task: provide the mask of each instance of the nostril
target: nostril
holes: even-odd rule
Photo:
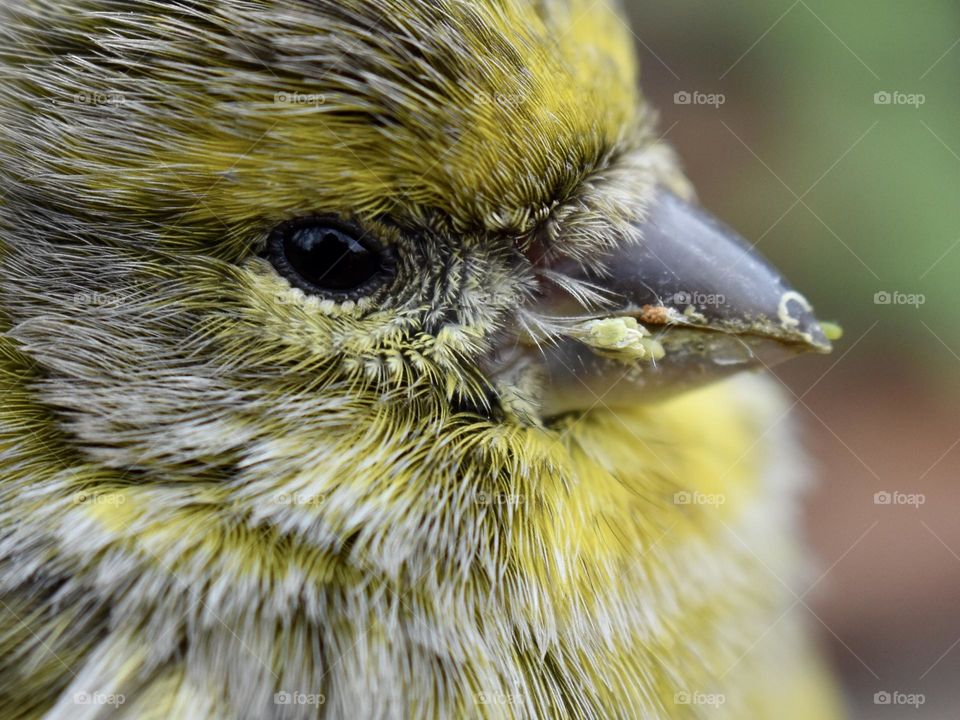
[[[555,254],[553,248],[553,242],[546,235],[546,233],[538,233],[529,242],[529,243],[522,253],[529,263],[536,269],[542,268],[549,260],[551,256]]]

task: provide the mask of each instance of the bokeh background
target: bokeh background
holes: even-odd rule
[[[806,506],[806,524],[821,567],[792,611],[807,614],[841,676],[855,718],[960,718],[960,439],[960,113],[960,4],[955,0],[670,0],[624,0],[643,62],[643,87],[660,111],[660,129],[678,149],[705,205],[736,228],[812,299],[821,317],[840,321],[847,333],[831,357],[807,359],[777,371],[791,395],[820,479]],[[892,694],[923,695],[917,707]]]

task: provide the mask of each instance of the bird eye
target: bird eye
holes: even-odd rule
[[[355,299],[374,290],[392,277],[395,267],[393,256],[387,247],[354,225],[331,218],[303,218],[283,223],[274,230],[269,239],[266,254],[275,269],[293,285],[308,293],[335,299]]]

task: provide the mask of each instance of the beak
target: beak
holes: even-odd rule
[[[588,267],[569,258],[542,259],[535,263],[541,278],[541,294],[531,310],[556,330],[547,344],[530,336],[525,340],[538,346],[547,379],[541,412],[547,417],[603,405],[614,407],[656,400],[747,370],[767,367],[805,352],[830,353],[831,346],[808,301],[736,234],[703,211],[666,190],[658,188],[647,217],[636,224],[641,240],[620,245]],[[610,301],[591,307],[571,285],[586,283]]]

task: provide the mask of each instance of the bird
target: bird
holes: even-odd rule
[[[765,368],[797,355],[828,352],[838,334],[756,249],[701,207],[641,88],[632,32],[614,4],[584,0],[36,0],[0,6],[0,713],[5,718],[832,718],[843,712],[833,678],[797,605],[813,565],[796,528],[800,497],[811,473],[784,395]]]

